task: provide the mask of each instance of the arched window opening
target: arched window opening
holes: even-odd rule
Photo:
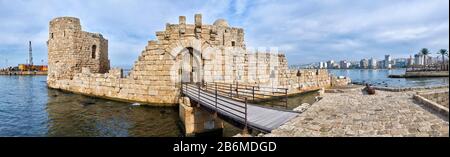
[[[94,59],[96,58],[96,45],[93,45],[92,48],[92,55],[91,53],[92,59]]]
[[[234,48],[235,45],[235,41],[232,41],[231,44]]]

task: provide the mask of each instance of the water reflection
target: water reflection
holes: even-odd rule
[[[114,137],[118,136],[161,137],[175,137],[183,135],[179,126],[178,108],[165,107],[135,106],[128,103],[113,101],[64,92],[46,88],[46,76],[0,76],[0,136],[73,136],[77,137],[82,136],[94,137],[103,136]],[[242,131],[226,122],[223,134],[225,136],[233,136]]]
[[[74,94],[65,93],[54,90],[48,90],[48,102],[47,111],[49,114],[49,128],[48,135],[51,136],[180,136],[181,133],[177,127],[178,114],[175,108],[163,108],[140,106],[133,106],[128,103],[119,102],[93,98]]]
[[[114,137],[137,136],[142,137],[175,137],[183,135],[179,126],[178,108],[141,106],[134,106],[129,103],[120,102],[96,98],[49,89],[47,88],[45,76],[0,76],[0,136],[54,136],[97,137],[101,136]],[[316,97],[312,94],[307,94],[303,96],[289,98],[289,108],[294,108],[304,102],[310,102]],[[233,136],[243,131],[226,122],[224,125],[223,136]],[[276,99],[275,101],[265,103],[280,103]]]

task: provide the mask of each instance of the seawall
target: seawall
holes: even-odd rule
[[[0,71],[0,75],[47,75],[47,72],[45,71],[35,71],[37,72],[31,71]]]

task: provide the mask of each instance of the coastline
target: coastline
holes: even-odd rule
[[[376,96],[369,96],[362,93],[361,91],[363,87],[356,83],[351,83],[351,88],[341,87],[331,88],[325,89],[325,93],[321,97],[320,101],[314,103],[309,106],[307,110],[303,112],[300,116],[292,120],[297,122],[289,122],[281,126],[269,134],[257,136],[317,136],[389,136],[448,136],[448,130],[442,129],[447,125],[448,129],[448,120],[443,122],[436,123],[438,118],[443,119],[433,111],[413,99],[413,96],[419,92],[426,92],[448,90],[449,86],[447,85],[423,87],[385,87],[373,86],[377,91]],[[344,131],[337,129],[333,132],[327,133],[328,125],[320,125],[316,126],[316,124],[323,124],[319,122],[312,124],[313,131],[307,133],[303,132],[290,134],[285,132],[286,127],[293,127],[294,130],[298,129],[302,130],[303,126],[295,124],[309,124],[308,120],[304,119],[297,119],[305,115],[311,115],[310,112],[317,114],[316,116],[311,116],[308,118],[318,118],[323,120],[322,116],[328,117],[333,115],[340,116],[352,116],[356,115],[355,121],[359,122],[360,118],[366,116],[355,114],[350,108],[347,112],[340,109],[333,109],[337,112],[330,112],[326,110],[333,107],[329,105],[337,105],[343,108],[349,108],[343,104],[361,106],[363,106],[359,108],[363,110],[367,108],[371,109],[370,105],[382,106],[381,108],[396,110],[401,110],[401,108],[405,108],[411,111],[405,111],[407,114],[412,113],[419,113],[423,114],[433,122],[426,122],[423,127],[422,131],[427,130],[424,132],[418,132],[412,130],[419,130],[415,128],[409,128],[411,124],[406,122],[408,124],[398,124],[399,130],[388,130],[395,132],[392,134],[383,134],[387,131],[375,132],[376,133],[366,130],[344,130]],[[375,112],[381,116],[385,114],[393,115],[393,113],[384,110]],[[417,119],[415,115],[411,115],[402,118],[407,119]],[[385,123],[392,123],[393,121],[388,120],[379,125],[385,125]],[[353,127],[354,124],[348,123],[346,127]],[[367,103],[366,100],[370,100],[373,99],[372,104]],[[376,122],[368,120],[369,123],[374,123]],[[362,111],[365,112],[372,113],[372,111]],[[440,129],[430,129],[431,127]],[[399,120],[398,117],[393,119]],[[376,120],[376,118],[372,118],[372,120]],[[360,125],[360,123],[356,123],[356,125]],[[323,106],[321,107],[314,107],[316,106]],[[118,100],[122,102],[124,100]]]
[[[47,75],[47,71],[0,71],[0,75]]]

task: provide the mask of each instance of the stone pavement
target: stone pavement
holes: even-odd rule
[[[324,136],[327,137],[349,137],[353,136],[366,137],[407,137],[411,136],[428,137],[442,136],[449,137],[449,126],[448,119],[438,116],[414,101],[412,97],[415,92],[390,92],[377,90],[375,95],[365,95],[359,90],[354,90],[343,93],[325,93],[324,98],[318,102],[314,104],[306,111],[296,118],[281,126],[265,136],[272,137],[289,137],[293,136],[310,137]]]

